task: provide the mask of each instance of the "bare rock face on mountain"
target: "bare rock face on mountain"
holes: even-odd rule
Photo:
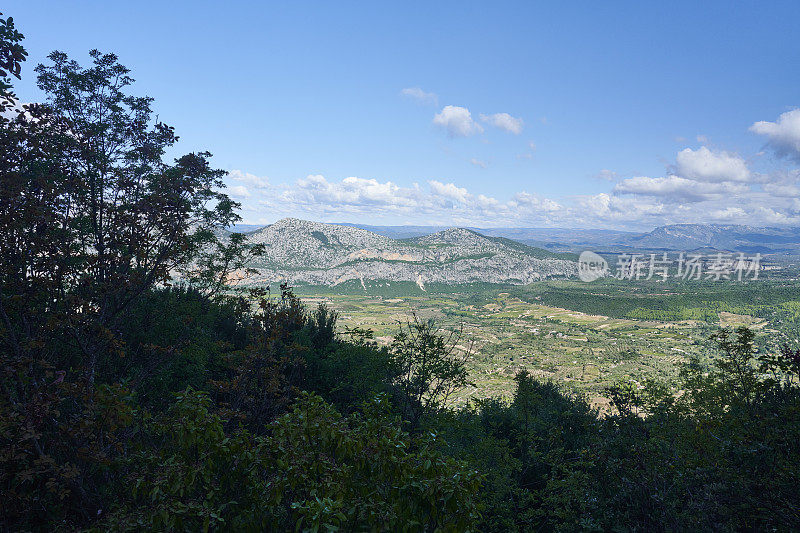
[[[338,265],[347,261],[350,254],[357,254],[360,250],[382,251],[392,249],[394,240],[360,229],[313,222],[291,218],[287,218],[249,234],[250,243],[266,245],[267,253],[260,266],[267,268],[301,269],[323,269]]]
[[[488,282],[524,284],[551,277],[568,277],[577,274],[577,262],[552,253],[503,238],[488,237],[467,229],[453,228],[421,237],[399,240],[379,235],[366,230],[348,226],[319,223],[287,218],[248,234],[251,242],[265,245],[266,254],[250,265],[261,272],[250,282],[263,283],[286,281],[295,284],[335,285],[351,279],[366,280],[410,281],[420,284],[432,282],[451,283]]]

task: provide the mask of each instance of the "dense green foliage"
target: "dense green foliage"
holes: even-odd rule
[[[13,87],[11,77],[20,79],[21,67],[27,56],[27,53],[21,43],[23,36],[15,27],[13,18],[9,17],[5,19],[0,18],[0,112],[5,111],[7,107],[12,106],[15,96],[12,90]]]
[[[96,526],[102,530],[126,531],[201,530],[229,528],[239,531],[289,530],[418,529],[423,527],[454,531],[467,529],[474,520],[475,496],[480,477],[435,450],[429,439],[412,442],[390,413],[387,402],[379,396],[359,413],[346,418],[317,396],[304,394],[290,411],[272,423],[266,436],[254,436],[242,428],[226,433],[221,418],[211,410],[212,405],[207,396],[188,388],[168,411],[142,428],[148,441],[155,442],[130,455],[125,464],[127,476],[109,515]]]
[[[512,293],[524,299],[540,301],[553,306],[612,317],[663,320],[716,320],[721,311],[765,316],[774,311],[776,304],[792,301],[800,301],[800,289],[795,282],[783,280],[769,280],[745,283],[717,283],[701,281],[674,281],[667,284],[653,281],[642,281],[635,284],[612,279],[595,282],[588,285],[581,282],[557,281],[520,288],[511,289]]]
[[[228,274],[258,250],[239,237],[222,242],[215,230],[236,220],[235,204],[219,191],[221,173],[210,168],[207,154],[189,154],[171,164],[163,161],[164,150],[176,140],[171,128],[151,121],[150,99],[127,96],[127,70],[111,55],[92,52],[94,66],[85,70],[59,52],[36,70],[49,102],[0,120],[0,352],[0,530],[196,531],[201,530],[399,531],[660,530],[787,530],[800,522],[800,352],[788,345],[777,351],[757,351],[749,329],[715,334],[718,356],[707,365],[689,360],[675,389],[654,381],[640,387],[622,383],[608,390],[617,410],[602,418],[585,400],[519,372],[512,402],[485,399],[458,410],[447,405],[448,394],[468,382],[464,354],[454,336],[416,319],[400,327],[389,347],[378,347],[369,331],[354,328],[337,335],[337,315],[322,305],[309,311],[287,286],[238,294],[223,291]],[[1,23],[2,75],[19,73],[21,38],[10,20]]]

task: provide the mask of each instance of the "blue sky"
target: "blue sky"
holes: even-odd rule
[[[30,55],[18,93],[27,102],[40,98],[31,68],[56,48],[85,63],[91,48],[115,52],[133,72],[136,93],[153,96],[160,119],[174,126],[182,139],[175,153],[210,149],[216,166],[230,171],[229,192],[243,204],[244,222],[269,223],[285,216],[376,224],[425,224],[540,227],[544,226],[646,229],[668,222],[710,222],[800,226],[800,89],[800,47],[797,43],[800,2],[429,2],[52,2],[6,0],[2,12],[15,18]]]

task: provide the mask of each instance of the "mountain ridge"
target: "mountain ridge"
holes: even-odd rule
[[[615,230],[592,229],[538,228],[484,228],[464,227],[487,238],[501,238],[549,252],[578,252],[586,250],[617,252],[628,251],[691,251],[699,249],[712,249],[724,251],[800,256],[800,228],[790,227],[761,227],[731,224],[671,224],[657,227],[650,231],[641,233]],[[411,242],[416,239],[451,229],[443,226],[377,226],[348,223],[333,223],[328,225],[356,228],[392,239]],[[251,234],[263,228],[252,231],[252,226],[246,226]]]
[[[261,271],[252,282],[288,281],[292,283],[335,285],[351,279],[365,280],[412,281],[422,286],[427,282],[464,283],[480,282],[525,284],[551,277],[569,277],[577,274],[577,265],[573,257],[527,246],[518,242],[486,236],[470,229],[453,227],[428,235],[403,239],[394,239],[355,227],[307,221],[294,218],[286,218],[247,234],[251,243],[264,245],[265,255],[253,261],[250,266]]]
[[[654,247],[683,250],[703,247],[753,253],[788,253],[794,255],[800,252],[800,228],[755,227],[746,225],[724,224],[674,224],[659,227],[648,233],[630,239],[629,244],[645,247]]]

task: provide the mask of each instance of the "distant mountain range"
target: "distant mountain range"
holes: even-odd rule
[[[397,239],[352,226],[320,223],[288,218],[248,233],[251,242],[266,245],[266,254],[251,265],[261,272],[254,282],[288,281],[294,284],[335,285],[351,280],[414,281],[423,289],[426,283],[464,283],[481,282],[525,284],[550,277],[571,277],[577,274],[576,256],[570,254],[558,253],[530,246],[507,238],[486,236],[469,229],[449,228],[426,235]]]
[[[625,243],[633,247],[648,249],[687,250],[698,248],[711,248],[738,252],[770,254],[800,255],[800,228],[761,228],[738,225],[679,224],[659,227],[648,233],[627,239]]]
[[[572,229],[554,228],[487,228],[467,227],[471,230],[487,236],[508,238],[531,246],[549,249],[555,251],[579,251],[599,245],[605,245],[621,242],[628,238],[639,236],[639,233],[610,230]],[[357,227],[394,238],[406,238],[426,235],[447,229],[440,226],[374,226],[344,223],[342,225]]]
[[[606,230],[548,228],[468,228],[484,235],[508,238],[533,246],[555,251],[579,252],[586,249],[609,252],[674,250],[679,251],[710,250],[800,256],[800,228],[762,228],[740,225],[694,224],[679,224],[659,227],[647,233]],[[354,227],[359,227],[383,235],[398,238],[426,235],[444,229],[436,226],[373,226],[345,224]]]
[[[250,265],[260,270],[260,275],[251,281],[262,283],[287,281],[291,283],[334,286],[347,281],[411,281],[423,288],[426,283],[467,283],[478,282],[523,284],[554,277],[574,277],[577,273],[577,251],[590,250],[606,255],[628,252],[696,251],[706,253],[721,251],[756,253],[773,258],[800,256],[800,228],[759,228],[737,225],[682,224],[659,227],[648,233],[596,230],[513,228],[476,229],[472,228],[443,228],[432,226],[362,226],[351,224],[329,224],[286,218],[271,225],[231,228],[247,234],[251,242],[265,245],[267,254]]]

